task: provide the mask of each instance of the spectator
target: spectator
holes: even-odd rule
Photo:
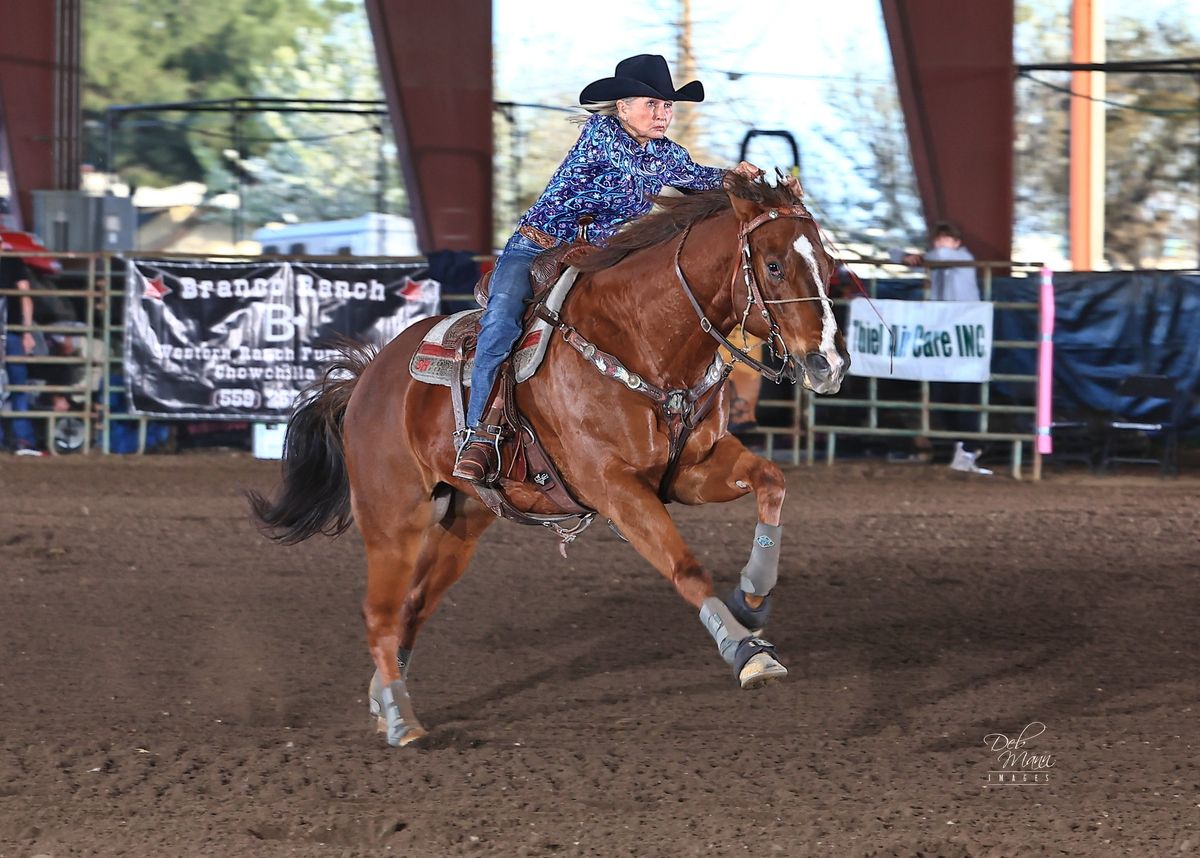
[[[945,429],[962,435],[955,443],[954,453],[949,467],[957,471],[990,475],[990,470],[979,467],[977,460],[983,451],[976,446],[967,450],[968,435],[980,432],[978,388],[971,382],[935,382],[930,385],[930,401],[948,404],[976,406],[971,410],[942,411]],[[974,266],[957,266],[937,267],[931,270],[931,301],[980,301],[980,292]],[[908,254],[903,256],[903,262],[911,266],[920,266],[928,262],[974,262],[974,256],[964,245],[962,235],[957,227],[947,222],[939,222],[934,228],[931,238],[932,247],[924,254]]]
[[[8,328],[5,332],[5,367],[8,386],[25,385],[29,383],[29,367],[22,359],[35,354],[36,340],[32,331],[18,332],[10,329],[14,326],[30,327],[34,322],[34,305],[32,295],[7,295],[5,303],[7,307],[6,320]],[[20,257],[0,256],[0,290],[18,290],[26,293],[31,289],[29,271]],[[33,422],[28,417],[13,417],[8,422],[12,435],[12,449],[18,455],[41,456],[46,454],[37,447]],[[30,397],[26,391],[11,391],[8,397],[8,408],[15,413],[28,412]],[[4,421],[0,421],[0,446],[6,441]],[[0,250],[10,250],[8,243],[0,242]],[[19,360],[7,359],[15,357]]]

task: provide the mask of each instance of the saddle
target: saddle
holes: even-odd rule
[[[519,230],[526,238],[547,249],[534,259],[530,272],[532,294],[522,318],[523,333],[510,357],[516,383],[524,382],[536,372],[546,351],[552,331],[552,322],[557,316],[575,279],[573,265],[597,249],[586,241],[586,228],[592,218],[582,217],[580,236],[571,244],[563,244],[553,237],[530,226],[522,226]],[[444,319],[431,329],[415,352],[410,364],[410,371],[414,378],[425,383],[453,386],[464,373],[468,387],[473,365],[474,347],[484,310],[467,310]],[[487,308],[492,271],[487,271],[478,281],[473,291],[480,308]],[[466,364],[461,373],[456,357],[462,345]]]
[[[569,244],[557,243],[557,239],[531,227],[523,226],[519,231],[528,238],[546,249],[534,259],[530,269],[530,281],[533,295],[523,316],[523,323],[527,326],[536,314],[536,310],[544,303],[551,289],[559,280],[567,269],[598,249],[581,238]],[[483,274],[474,289],[474,296],[480,307],[486,308],[490,292],[490,283],[494,268]]]
[[[534,524],[552,529],[561,539],[560,551],[590,524],[596,513],[578,502],[566,487],[562,477],[537,438],[534,429],[516,408],[515,385],[531,377],[540,366],[553,332],[552,320],[556,320],[577,273],[571,264],[595,249],[592,245],[579,241],[566,245],[557,244],[536,257],[529,273],[533,294],[522,320],[523,333],[511,356],[502,364],[483,423],[497,431],[500,467],[496,485],[476,485],[479,496],[497,516],[523,524]],[[440,321],[427,334],[410,361],[410,373],[418,382],[450,386],[457,431],[465,429],[465,391],[469,386],[482,309],[463,311]],[[503,486],[525,483],[535,489],[556,511],[550,514],[534,514],[519,509],[510,502]],[[491,271],[482,276],[474,291],[478,304],[486,308]]]

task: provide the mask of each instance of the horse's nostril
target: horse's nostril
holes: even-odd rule
[[[826,358],[820,352],[810,352],[804,359],[806,370],[815,377],[828,377],[832,372],[831,366]]]

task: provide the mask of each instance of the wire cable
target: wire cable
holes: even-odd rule
[[[1188,109],[1153,108],[1119,102],[1109,99],[1086,95],[1075,91],[1068,86],[1063,86],[1038,78],[1027,72],[1021,72],[1018,76],[1051,89],[1068,95],[1075,98],[1080,98],[1095,102],[1102,103],[1117,108],[1164,116],[1195,116],[1200,115],[1200,108]]]
[[[236,135],[243,142],[279,143],[284,142],[316,142],[357,135],[368,132],[379,133],[379,125],[371,125],[347,131],[315,136],[295,137],[264,137]],[[234,139],[234,134],[230,132],[193,127],[187,123],[164,120],[150,120],[136,123],[140,127],[169,127],[206,137],[228,140]]]

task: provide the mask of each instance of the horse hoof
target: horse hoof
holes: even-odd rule
[[[758,653],[752,656],[740,672],[738,677],[741,688],[745,690],[754,689],[785,678],[788,674],[787,668],[769,654],[765,653]]]
[[[406,726],[398,736],[394,737],[389,735],[388,740],[388,744],[393,747],[403,747],[428,735],[426,730],[419,725]]]
[[[733,658],[734,674],[742,689],[752,689],[786,677],[788,671],[775,656],[775,647],[765,639],[749,636],[739,642]]]
[[[379,697],[370,697],[371,713],[377,717],[377,729],[384,733],[388,745],[394,747],[404,747],[428,734],[420,724],[413,709],[404,680],[400,679],[386,685],[372,683],[372,692],[378,687]]]

